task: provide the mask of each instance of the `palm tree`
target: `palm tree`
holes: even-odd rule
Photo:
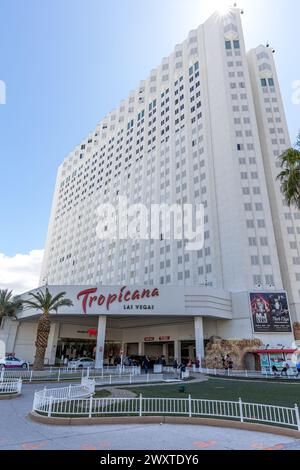
[[[58,308],[64,306],[73,306],[72,300],[64,298],[66,293],[62,292],[54,296],[51,295],[47,287],[45,291],[39,290],[35,293],[30,293],[32,300],[23,300],[22,303],[28,308],[33,308],[42,311],[42,314],[39,319],[37,329],[37,333],[35,345],[36,347],[36,351],[33,368],[35,370],[42,370],[44,365],[45,354],[48,343],[48,339],[50,331],[51,322],[49,318],[49,314],[54,311],[57,312]]]
[[[293,205],[300,211],[300,133],[299,133],[295,147],[287,149],[279,158],[281,162],[282,172],[277,176],[277,180],[281,181],[281,190],[285,197],[287,203],[289,207]]]
[[[3,318],[6,317],[15,317],[17,310],[21,308],[22,304],[23,303],[19,300],[13,297],[12,292],[7,289],[5,290],[0,290],[0,325],[1,323]]]

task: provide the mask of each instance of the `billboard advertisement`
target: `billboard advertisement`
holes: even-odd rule
[[[251,293],[250,298],[253,329],[254,333],[291,333],[292,329],[286,293]]]

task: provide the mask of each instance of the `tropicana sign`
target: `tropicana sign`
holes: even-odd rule
[[[84,313],[87,314],[87,307],[92,308],[95,304],[99,306],[105,305],[107,311],[109,311],[111,305],[116,302],[120,303],[125,302],[137,301],[153,297],[159,297],[159,291],[157,288],[149,289],[145,289],[130,291],[127,286],[123,286],[118,293],[110,293],[107,295],[99,294],[97,293],[98,289],[96,288],[90,288],[79,292],[77,296],[77,300],[80,300],[82,297],[82,308]]]

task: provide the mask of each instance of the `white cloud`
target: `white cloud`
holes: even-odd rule
[[[44,251],[45,250],[33,250],[26,254],[17,254],[11,257],[0,252],[0,289],[6,289],[13,290],[14,294],[21,293],[32,289],[38,287],[39,279]]]

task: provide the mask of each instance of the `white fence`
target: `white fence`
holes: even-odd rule
[[[294,428],[300,431],[300,423],[298,406],[292,407],[284,407],[262,404],[246,403],[241,400],[237,401],[220,401],[188,398],[145,398],[141,395],[134,398],[95,398],[91,396],[87,398],[79,397],[68,398],[68,388],[64,389],[65,396],[60,392],[59,398],[49,389],[46,394],[42,392],[35,392],[33,411],[49,417],[86,417],[131,415],[136,416],[152,416],[169,415],[193,417],[204,417],[237,420],[241,422],[254,422]]]
[[[0,373],[0,381],[17,379],[21,378],[25,382],[38,382],[55,381],[59,382],[63,380],[79,380],[86,375],[91,377],[95,376],[99,377],[120,376],[127,375],[138,376],[141,372],[140,367],[126,367],[112,367],[110,368],[106,367],[100,370],[94,369],[85,369],[81,368],[77,369],[73,368],[51,368],[40,371],[27,370],[9,369],[2,369]]]
[[[98,386],[122,384],[127,384],[150,383],[158,383],[164,381],[164,377],[163,374],[143,374],[139,375],[135,374],[123,374],[107,375],[101,374],[99,375],[89,374],[85,377],[94,381],[95,385]],[[82,379],[82,383],[85,378],[84,376]]]
[[[20,379],[13,381],[0,381],[0,397],[1,395],[14,394],[19,394],[21,393],[22,385],[22,380]]]
[[[51,389],[44,388],[43,390],[34,393],[33,410],[43,410],[48,407],[50,411],[54,402],[56,407],[60,404],[61,405],[67,406],[68,403],[73,401],[79,398],[84,399],[89,399],[93,394],[95,390],[94,382],[86,378],[84,383],[80,385],[70,385],[67,387],[63,387]]]
[[[211,368],[197,368],[194,366],[191,368],[187,368],[187,370],[194,374],[199,373],[207,375],[211,375],[225,377],[255,378],[264,379],[271,379],[275,377],[280,378],[287,380],[300,380],[300,373],[298,377],[298,370],[294,368],[288,369],[287,374],[281,375],[281,371],[275,374],[269,369],[265,369],[260,371],[248,370],[223,369]],[[169,367],[164,367],[163,371],[167,373],[172,373],[176,374],[176,369]]]

